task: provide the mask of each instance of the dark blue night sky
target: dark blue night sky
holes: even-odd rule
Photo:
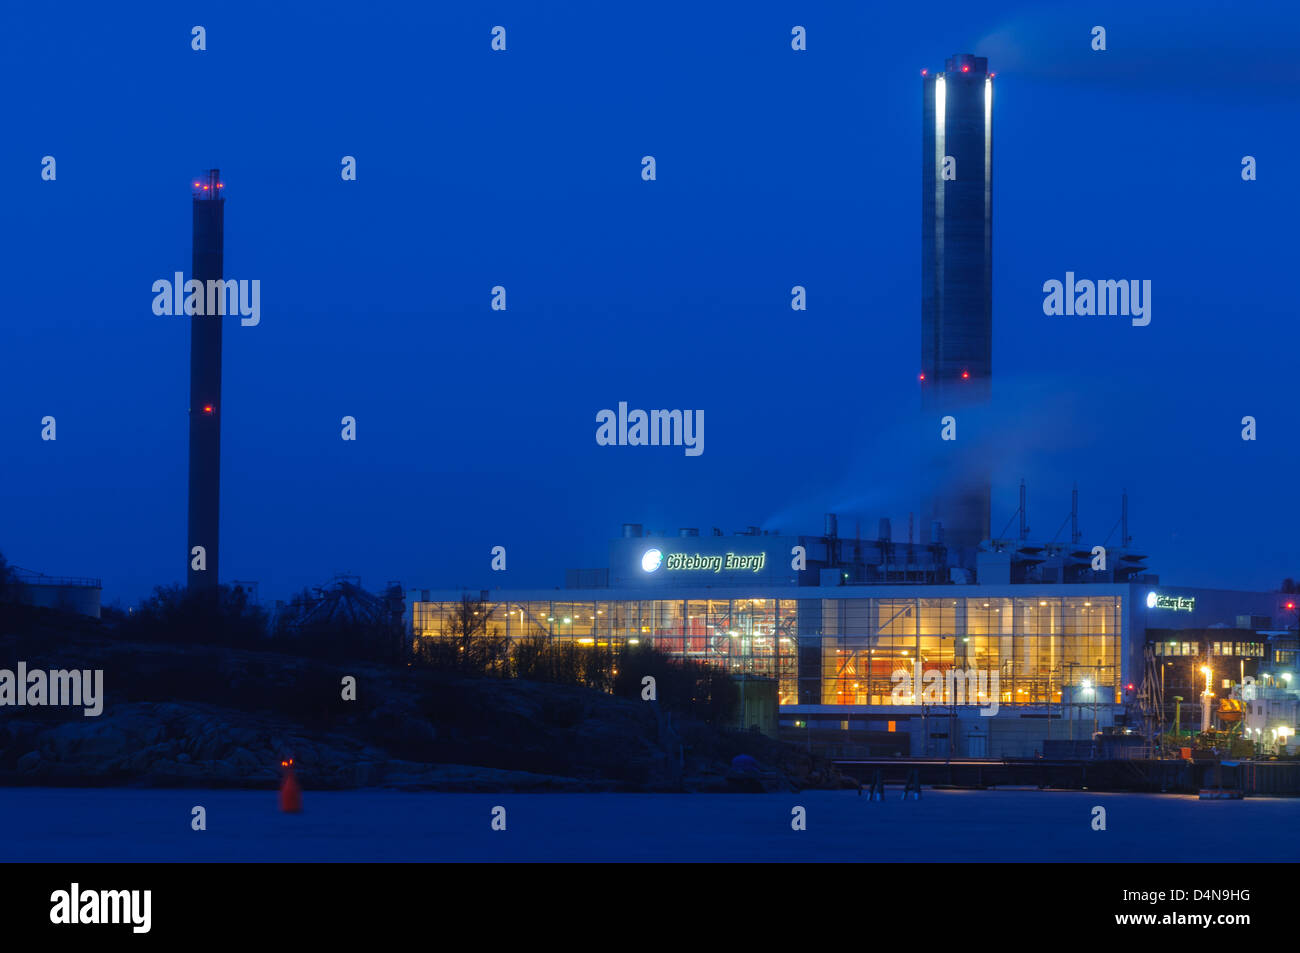
[[[1028,481],[1032,535],[1049,539],[1068,514],[1071,482],[1078,481],[1085,541],[1105,540],[1127,487],[1134,542],[1167,583],[1264,589],[1300,572],[1300,517],[1290,500],[1300,462],[1296,421],[1300,358],[1294,268],[1300,171],[1300,15],[1291,4],[1168,3],[1006,4],[417,4],[399,13],[352,3],[71,5],[11,4],[2,31],[5,308],[0,324],[0,551],[23,568],[104,578],[105,601],[131,602],[184,575],[189,320],[152,314],[152,281],[190,270],[190,181],[215,165],[226,181],[226,276],[262,280],[261,326],[226,328],[221,575],[260,583],[262,598],[279,598],[341,572],[423,587],[560,586],[565,566],[601,566],[621,523],[819,532],[822,512],[839,511],[842,533],[889,516],[900,539],[925,487],[945,479],[937,422],[918,418],[921,70],[962,51],[987,56],[995,78],[994,408],[965,431],[994,461],[993,532],[1013,515],[1019,479]],[[1152,280],[1152,321],[1044,316],[1042,283],[1065,275]],[[618,405],[705,410],[705,449],[597,447],[595,414]],[[490,548],[508,546],[509,573],[489,572]],[[490,29],[508,28],[508,52],[490,51]],[[808,51],[790,51],[793,25],[808,27]],[[808,312],[789,309],[794,284],[808,288]],[[358,442],[339,439],[344,414],[358,418]],[[489,310],[491,287],[507,287],[508,311]],[[190,51],[192,25],[206,26],[208,51]],[[341,156],[357,157],[358,181],[340,180]],[[1242,156],[1258,158],[1258,182],[1241,181]],[[42,416],[57,417],[58,441],[40,440]],[[1259,440],[1240,439],[1242,416],[1258,418]],[[1095,24],[1107,27],[1107,52],[1089,49]],[[640,180],[644,154],[656,156],[658,181]],[[57,181],[40,180],[45,154],[57,159]]]

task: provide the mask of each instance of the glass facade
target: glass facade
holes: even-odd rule
[[[933,697],[916,698],[913,687],[981,673],[1002,705],[1060,703],[1069,686],[1096,686],[1101,699],[1120,701],[1123,598],[1119,595],[918,597],[801,599],[725,598],[621,600],[507,601],[486,603],[488,634],[515,639],[538,634],[583,645],[614,646],[647,642],[672,655],[700,661],[731,673],[777,678],[780,705],[859,705],[919,704]],[[449,635],[458,602],[414,602],[413,627],[417,639]]]

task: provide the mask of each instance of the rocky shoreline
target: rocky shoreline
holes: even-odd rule
[[[219,648],[117,642],[94,625],[78,631],[47,630],[0,637],[0,665],[103,670],[105,702],[102,715],[87,718],[79,708],[0,707],[0,785],[276,788],[282,759],[292,757],[303,788],[323,790],[369,787],[456,792],[728,791],[731,758],[746,753],[757,760],[769,787],[841,787],[850,783],[799,748],[752,733],[729,732],[669,716],[652,703],[610,696],[588,689],[507,679],[473,678],[406,667],[325,662],[266,652]],[[341,687],[347,677],[355,679],[355,700],[346,700]]]

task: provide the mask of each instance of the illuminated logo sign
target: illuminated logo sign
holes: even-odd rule
[[[654,572],[659,569],[663,561],[663,557],[661,551],[657,549],[652,549],[645,552],[642,558],[641,563],[643,571],[650,573]]]
[[[1146,603],[1148,608],[1164,609],[1178,611],[1193,611],[1195,606],[1195,598],[1160,594],[1153,591],[1147,594]]]
[[[671,554],[666,557],[665,568],[669,571],[704,571],[716,573],[723,571],[740,571],[747,570],[756,573],[765,568],[766,554],[741,555],[727,552],[725,555],[679,554]]]

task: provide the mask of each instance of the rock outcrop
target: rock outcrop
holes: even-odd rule
[[[0,636],[0,668],[13,668],[20,659],[31,669],[103,669],[105,698],[102,715],[87,718],[80,708],[0,707],[0,784],[276,786],[282,758],[292,757],[303,787],[320,789],[376,786],[463,791],[725,790],[731,758],[746,752],[793,787],[840,783],[832,772],[799,749],[755,734],[727,732],[675,717],[667,734],[654,704],[575,687],[510,679],[474,678],[404,666],[332,663],[263,651],[117,642],[94,625],[68,630],[53,628]],[[356,678],[356,700],[343,700],[343,677]]]

